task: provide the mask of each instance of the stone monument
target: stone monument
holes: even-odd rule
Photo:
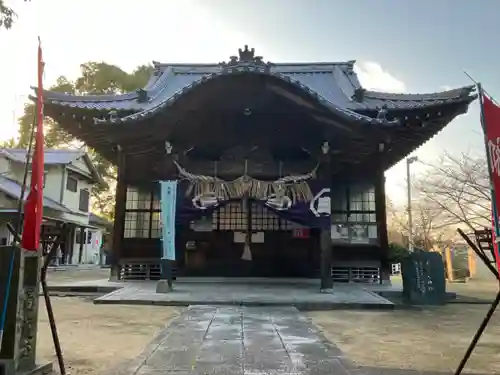
[[[7,303],[7,311],[3,341],[0,351],[0,375],[31,374],[47,374],[52,372],[52,364],[37,365],[36,360],[36,349],[40,279],[40,271],[41,259],[40,252],[27,252],[16,246],[0,246],[0,301],[2,307],[6,296],[6,288],[10,267],[12,254],[14,253],[14,263],[10,286],[10,291]]]

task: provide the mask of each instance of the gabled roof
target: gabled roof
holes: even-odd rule
[[[78,159],[82,157],[89,170],[92,178],[94,182],[101,183],[102,179],[86,152],[80,149],[45,149],[44,154],[44,161],[45,165],[70,165]],[[10,160],[25,164],[26,162],[26,149],[8,148],[0,148],[0,155],[5,157]],[[85,174],[84,172],[76,168],[71,169],[78,173]]]
[[[231,57],[230,63],[210,64],[166,64],[154,62],[154,71],[148,83],[143,89],[120,95],[103,95],[77,96],[56,92],[45,92],[45,103],[59,106],[104,112],[117,111],[111,119],[97,120],[97,122],[110,122],[114,123],[134,121],[153,115],[159,110],[174,103],[178,98],[195,87],[209,80],[225,75],[238,74],[245,72],[270,75],[300,88],[316,99],[325,107],[342,116],[347,120],[352,119],[366,123],[387,124],[382,117],[367,115],[367,111],[376,113],[383,108],[389,110],[406,110],[452,103],[469,103],[475,98],[473,85],[437,93],[423,94],[406,94],[386,93],[364,90],[354,70],[355,61],[327,63],[281,63],[277,64],[263,63],[262,58],[254,55],[254,51],[246,49],[239,51],[239,57]]]
[[[22,186],[16,181],[8,178],[4,176],[0,175],[0,191],[14,199],[20,199],[22,190]],[[43,203],[45,207],[62,212],[69,213],[76,213],[71,210],[65,206],[50,198],[44,196],[44,201]],[[24,195],[24,201],[27,196],[27,190]]]
[[[85,154],[84,150],[57,149],[46,149],[44,153],[44,161],[46,165],[68,164]],[[4,155],[8,158],[15,161],[22,163],[26,162],[26,149],[10,148],[0,148],[0,154]]]

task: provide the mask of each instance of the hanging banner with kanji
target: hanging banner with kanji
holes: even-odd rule
[[[487,158],[490,165],[490,176],[492,187],[492,209],[493,241],[493,246],[498,270],[500,271],[500,259],[498,245],[496,241],[499,235],[498,229],[499,221],[498,213],[499,211],[498,202],[500,202],[500,107],[493,102],[488,96],[481,92],[483,123],[483,127],[487,144]]]

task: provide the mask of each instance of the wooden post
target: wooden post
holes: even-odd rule
[[[380,169],[377,174],[375,182],[375,203],[377,227],[377,233],[380,250],[380,254],[381,268],[380,272],[381,280],[380,280],[382,284],[390,284],[391,282],[390,278],[391,274],[391,265],[389,259],[389,245],[387,227],[387,212],[386,205],[385,182],[385,178],[383,170]]]
[[[78,260],[78,264],[80,264],[82,263],[84,247],[86,240],[85,232],[85,228],[81,226],[79,228],[79,249]]]
[[[333,289],[332,268],[332,245],[331,234],[329,230],[322,229],[320,233],[321,264],[321,292],[329,292]]]
[[[431,250],[431,251],[436,252],[437,252],[442,256],[443,256],[442,251],[440,247],[436,245],[434,245]]]
[[[448,279],[448,281],[453,282],[454,280],[453,268],[451,252],[450,246],[449,248],[448,246],[444,248],[445,258],[446,264],[446,268]]]
[[[118,158],[117,183],[115,199],[115,216],[113,228],[112,245],[111,268],[110,281],[117,281],[120,277],[120,261],[122,250],[124,230],[126,197],[127,193],[126,174],[126,158],[122,149],[118,145],[117,152],[119,153]]]
[[[476,268],[476,259],[474,251],[469,247],[467,251],[468,256],[468,260],[469,276],[471,278],[475,277],[477,271]]]
[[[331,236],[331,215],[330,217],[330,225],[326,228],[321,229],[320,236],[321,266],[321,292],[329,293],[333,289],[332,268],[332,260],[333,246]],[[331,184],[332,174],[330,152],[329,146],[327,142],[324,142],[322,149],[322,158],[318,173],[318,178],[322,181],[325,188],[331,189]]]

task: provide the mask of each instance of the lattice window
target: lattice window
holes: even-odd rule
[[[124,238],[149,238],[150,218],[150,212],[125,212],[124,231]]]
[[[152,210],[157,211],[161,210],[161,204],[160,193],[156,192],[154,192],[153,197],[152,206]]]
[[[255,231],[265,231],[280,230],[280,221],[279,217],[261,205],[254,204],[252,207],[252,216],[251,229]]]
[[[146,187],[140,187],[128,186],[126,196],[125,209],[124,238],[157,238],[161,237],[161,232],[159,220],[159,210],[152,210],[152,205],[154,205],[153,192],[152,186]],[[159,202],[155,204],[159,206]]]
[[[369,185],[364,184],[362,185],[354,185],[350,187],[350,211],[375,211],[375,191],[374,187]]]
[[[160,216],[162,214],[159,212],[152,212],[151,215],[151,238],[161,238],[162,236],[162,232]]]
[[[151,191],[148,189],[140,189],[133,187],[127,187],[126,204],[126,210],[151,210]]]
[[[348,212],[348,191],[346,185],[337,185],[331,188],[331,206],[332,212]]]
[[[219,211],[217,210],[213,212],[212,217],[212,228],[213,230],[217,230],[218,229],[219,221]]]
[[[346,212],[342,213],[332,213],[332,214],[331,218],[333,223],[344,223],[348,222],[348,213]]]
[[[247,212],[244,208],[242,204],[238,202],[239,203],[229,203],[219,209],[219,230],[247,230]]]
[[[348,221],[354,223],[376,223],[376,214],[374,213],[351,213],[349,217]]]
[[[373,185],[367,184],[355,184],[351,185],[345,186],[340,185],[332,189],[332,223],[376,223],[375,189]]]

